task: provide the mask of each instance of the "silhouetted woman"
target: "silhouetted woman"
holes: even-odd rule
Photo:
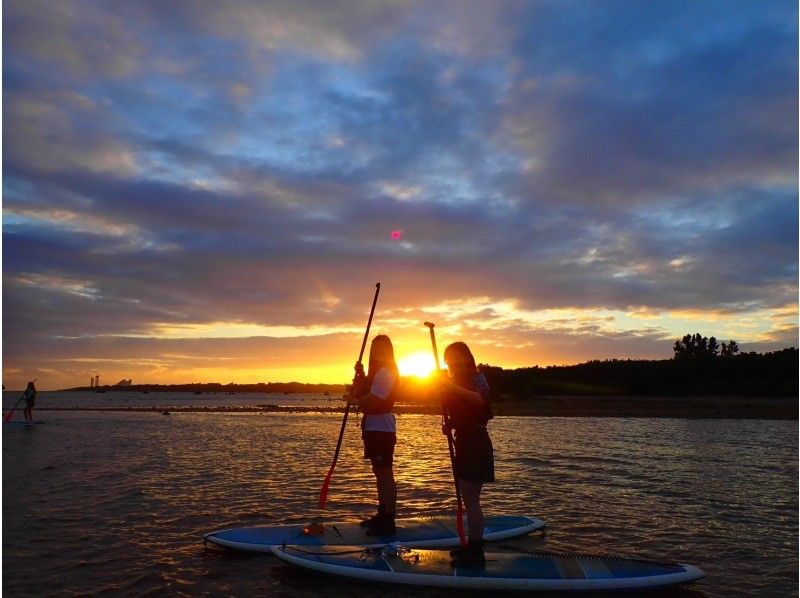
[[[25,421],[32,421],[32,410],[35,405],[35,403],[38,393],[32,380],[28,384],[26,389],[23,394],[26,405],[23,411]]]
[[[483,541],[484,518],[480,502],[480,495],[483,484],[494,481],[494,470],[493,447],[486,427],[489,420],[493,418],[489,400],[489,388],[484,375],[477,370],[475,360],[468,346],[462,342],[456,342],[445,348],[444,359],[449,371],[449,379],[440,379],[440,388],[447,415],[446,424],[454,430],[455,458],[455,473],[461,492],[468,522],[468,546],[452,551],[455,565],[480,565],[484,564]]]
[[[366,376],[354,385],[353,395],[350,401],[358,404],[363,414],[361,422],[364,447],[364,458],[370,460],[376,480],[378,499],[378,510],[376,515],[361,522],[362,527],[367,527],[367,535],[378,536],[392,534],[396,531],[395,516],[397,493],[393,470],[393,455],[396,442],[396,420],[392,410],[394,402],[394,394],[400,380],[391,341],[387,335],[379,335],[373,339],[370,349],[368,370]]]

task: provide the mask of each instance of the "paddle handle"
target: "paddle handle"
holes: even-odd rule
[[[461,545],[466,547],[467,543],[464,527],[463,518],[463,503],[459,484],[455,468],[455,458],[454,443],[450,428],[446,427],[446,433],[453,474],[455,488],[457,501],[457,529]]]
[[[5,423],[6,422],[10,421],[12,415],[21,401],[25,398],[25,393],[22,394],[22,395],[14,406],[8,413],[4,418]]]
[[[321,489],[318,503],[318,507],[323,510],[326,506],[330,482],[337,462],[350,409],[350,403],[348,402],[344,412],[336,447],[331,465],[325,478]],[[365,332],[356,365],[360,365],[362,360],[372,321],[380,289],[380,284],[378,281],[376,288]],[[354,386],[359,375],[358,371],[363,368],[357,368],[357,372],[353,380]]]
[[[376,283],[376,288],[364,336],[362,342],[357,363],[361,363],[365,349],[366,343],[368,338],[369,332],[380,290],[380,282]]]
[[[457,502],[457,529],[461,545],[466,547],[467,543],[465,535],[463,520],[463,503],[459,484],[455,466],[455,457],[454,442],[445,405],[442,402],[442,426],[448,442],[448,447],[456,494]],[[436,370],[440,371],[439,359],[434,330],[435,324],[431,322],[423,322],[429,329]]]
[[[435,368],[438,372],[441,369],[438,355],[438,351],[436,343],[434,330],[435,324],[430,322],[425,321],[424,325],[429,328],[430,335],[435,364]]]

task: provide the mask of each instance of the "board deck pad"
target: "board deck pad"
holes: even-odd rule
[[[705,576],[703,571],[692,565],[611,557],[541,553],[525,554],[486,552],[486,566],[452,567],[450,552],[443,550],[410,549],[396,545],[380,548],[365,549],[358,546],[317,546],[275,546],[271,551],[279,558],[291,564],[323,573],[359,579],[390,583],[434,587],[451,587],[469,589],[573,591],[625,590],[664,587],[691,582]]]
[[[456,521],[454,517],[433,517],[429,518],[397,519],[397,534],[381,536],[368,536],[364,528],[353,522],[340,522],[306,525],[302,524],[235,528],[216,531],[204,535],[204,542],[244,551],[269,552],[272,546],[287,544],[311,546],[356,545],[365,547],[399,543],[409,547],[446,547],[459,545]],[[500,540],[522,536],[545,527],[543,520],[517,515],[500,515],[485,517],[484,540]]]

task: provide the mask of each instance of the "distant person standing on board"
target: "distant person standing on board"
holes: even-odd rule
[[[361,378],[356,380],[350,402],[358,404],[363,414],[361,422],[364,447],[364,458],[370,460],[376,480],[378,499],[378,509],[377,514],[363,521],[359,524],[367,529],[367,535],[376,536],[392,534],[396,531],[395,516],[397,493],[393,470],[393,455],[396,442],[396,420],[392,410],[394,402],[394,394],[400,380],[391,341],[387,335],[379,335],[373,339],[370,349],[368,369],[365,377],[361,368]]]
[[[30,381],[27,386],[22,398],[26,401],[26,405],[23,411],[24,417],[26,421],[32,421],[32,410],[35,404],[35,401],[38,393],[35,387],[34,381]]]
[[[466,344],[462,342],[454,342],[445,349],[444,360],[448,367],[450,377],[438,379],[439,389],[446,412],[446,423],[454,432],[455,458],[454,466],[466,512],[468,527],[468,545],[450,552],[455,557],[453,564],[459,566],[485,564],[483,548],[484,519],[480,501],[480,495],[483,483],[495,482],[493,448],[487,429],[487,423],[493,416],[489,400],[489,388],[484,374],[478,372],[474,357]]]

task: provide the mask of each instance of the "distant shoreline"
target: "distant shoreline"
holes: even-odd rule
[[[142,392],[154,393],[181,392],[203,394],[227,394],[250,393],[287,394],[310,393],[345,393],[346,385],[342,384],[283,382],[271,383],[239,384],[198,383],[165,385],[155,384],[115,385],[104,385],[59,389],[50,392]]]
[[[765,419],[798,420],[798,398],[706,397],[589,397],[544,396],[527,399],[508,399],[492,403],[495,416],[576,417],[631,417],[709,419]],[[265,404],[256,406],[190,406],[168,407],[155,405],[150,407],[40,407],[37,411],[77,411],[203,413],[343,413],[344,406],[318,407]],[[395,414],[423,414],[436,415],[440,413],[437,405],[395,404]]]

